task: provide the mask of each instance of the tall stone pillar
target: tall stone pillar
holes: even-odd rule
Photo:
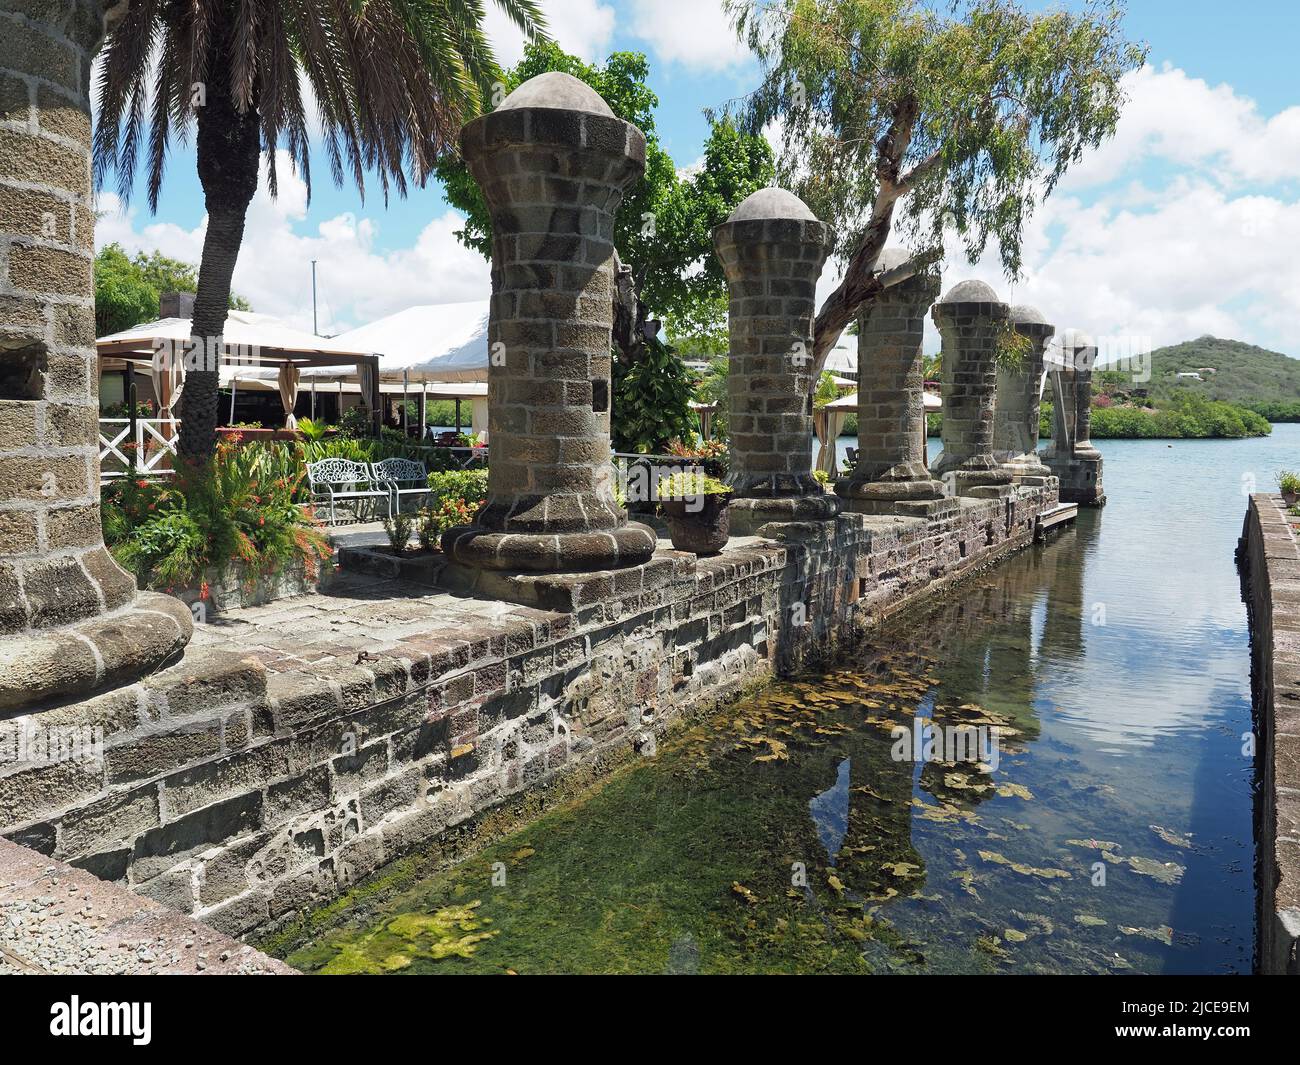
[[[939,292],[940,280],[936,273],[921,273],[884,290],[860,317],[858,339],[858,451],[855,469],[836,483],[836,491],[851,511],[867,513],[895,513],[899,501],[922,501],[943,498],[943,483],[932,479],[927,467],[922,346],[925,314]],[[885,249],[877,268],[886,271],[905,262],[909,255],[900,249]]]
[[[1037,454],[1040,417],[1040,391],[1046,346],[1056,330],[1038,310],[1029,306],[1019,305],[1011,308],[1011,322],[1017,333],[1026,338],[1030,346],[1018,366],[998,366],[997,373],[994,435],[994,454],[1017,483],[1042,484],[1042,479],[1052,474]]]
[[[1044,462],[1060,480],[1059,495],[1061,501],[1100,506],[1106,502],[1102,482],[1102,456],[1090,440],[1092,391],[1091,383],[1097,348],[1091,337],[1081,331],[1070,329],[1062,334],[1059,352],[1061,395],[1054,408],[1054,438],[1042,457]]]
[[[615,117],[605,101],[590,87],[565,73],[547,72],[520,85],[493,112],[468,123],[460,135],[463,154],[489,205],[493,222],[492,287],[489,327],[489,476],[487,501],[472,525],[447,531],[442,542],[445,553],[459,563],[486,570],[557,572],[603,570],[648,561],[655,548],[655,534],[644,525],[631,523],[615,499],[610,478],[611,342],[615,214],[626,188],[643,175],[646,140],[639,129]]]
[[[816,378],[812,355],[812,328],[816,283],[830,248],[830,231],[797,196],[780,188],[764,188],[750,195],[714,233],[714,244],[726,274],[729,291],[730,362],[728,380],[730,448],[731,519],[734,530],[744,535],[771,521],[817,520],[833,517],[840,509],[839,499],[825,491],[812,474],[812,407]]]
[[[1012,474],[998,463],[992,452],[996,387],[996,338],[1009,316],[1009,309],[988,285],[975,280],[957,284],[930,311],[942,337],[943,450],[934,463],[933,473],[952,484],[953,494],[983,496],[1008,494]]]
[[[170,596],[137,593],[134,579],[115,563],[103,544],[99,510],[98,441],[98,378],[94,339],[93,235],[94,209],[90,179],[90,62],[104,34],[104,7],[96,0],[22,5],[23,15],[0,14],[0,349],[0,710],[62,700],[135,679],[182,649],[193,631],[189,609]]]

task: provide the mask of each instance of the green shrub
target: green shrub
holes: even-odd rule
[[[303,504],[305,472],[298,449],[260,443],[241,446],[235,438],[219,441],[213,460],[207,465],[180,468],[170,481],[137,479],[117,481],[103,488],[101,509],[105,540],[119,562],[132,572],[143,586],[153,588],[197,587],[206,599],[205,573],[236,560],[267,575],[299,563],[311,570],[330,554],[329,546],[309,507]]]
[[[399,511],[395,515],[383,519],[383,528],[393,551],[400,554],[405,551],[408,545],[415,521],[414,516],[408,512]]]
[[[459,499],[475,506],[485,501],[487,494],[488,473],[486,469],[456,469],[431,472],[428,477],[428,483],[434,498],[434,504],[444,499]]]

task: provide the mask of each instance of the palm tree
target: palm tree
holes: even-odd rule
[[[224,330],[233,271],[241,244],[247,208],[257,186],[261,153],[268,157],[268,192],[277,194],[276,147],[283,145],[310,193],[309,143],[314,133],[320,138],[336,185],[349,174],[364,197],[366,171],[375,175],[386,202],[391,189],[405,196],[409,178],[422,184],[438,156],[453,147],[461,124],[478,113],[499,70],[481,28],[483,0],[130,0],[105,37],[98,91],[98,122],[93,145],[96,184],[115,169],[122,199],[129,200],[138,159],[144,153],[149,204],[156,211],[169,145],[196,127],[197,167],[208,215],[191,329],[195,338],[218,338]],[[187,373],[179,447],[182,458],[203,462],[214,452],[219,367],[206,364]],[[541,36],[545,25],[536,0],[495,0],[526,35]],[[308,111],[314,104],[317,130]]]

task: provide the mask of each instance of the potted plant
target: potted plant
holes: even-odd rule
[[[720,480],[701,472],[680,472],[663,479],[658,484],[659,507],[669,527],[672,544],[675,549],[706,555],[717,554],[726,544],[729,537],[729,504],[732,490]]]
[[[1292,471],[1286,470],[1280,472],[1277,477],[1278,485],[1285,502],[1289,506],[1295,505],[1300,497],[1300,475]]]

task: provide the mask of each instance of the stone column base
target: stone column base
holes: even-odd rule
[[[941,498],[926,500],[901,500],[893,504],[893,514],[900,516],[921,518],[927,520],[936,520],[951,516],[962,508],[959,498],[946,496]]]
[[[544,534],[499,532],[472,525],[453,528],[444,533],[441,540],[442,549],[448,558],[463,565],[487,570],[542,573],[581,572],[618,569],[643,563],[650,559],[655,550],[656,536],[653,530],[642,524],[630,522],[620,528],[609,530]]]
[[[1105,500],[1102,478],[1103,461],[1099,453],[1087,454],[1076,454],[1070,458],[1058,457],[1049,452],[1043,456],[1052,473],[1059,478],[1059,498],[1061,502],[1093,506],[1104,506]]]
[[[1042,484],[1041,479],[1052,476],[1051,471],[1043,462],[1037,452],[1016,455],[1009,454],[1004,457],[999,457],[1000,465],[1012,475],[1013,484],[1027,483]],[[1039,479],[1030,481],[1026,479]]]
[[[754,535],[760,527],[770,522],[801,522],[833,519],[842,509],[842,502],[837,496],[820,490],[816,495],[735,498],[729,505],[732,535]]]
[[[836,483],[835,490],[837,495],[845,500],[844,508],[853,513],[882,514],[898,513],[894,505],[901,501],[917,501],[941,499],[944,495],[944,485],[938,481],[927,478],[896,480],[855,481],[850,478],[842,478]]]
[[[951,478],[952,494],[959,496],[972,495],[974,489],[989,487],[1010,487],[1012,480],[1011,472],[1000,466],[995,465],[990,467],[962,468],[944,471],[942,475],[947,483]]]
[[[184,649],[193,632],[193,620],[189,608],[177,598],[159,593],[140,592],[129,607],[68,627],[0,636],[0,710],[31,706],[71,696],[82,697],[96,691],[139,678],[155,670]]]

